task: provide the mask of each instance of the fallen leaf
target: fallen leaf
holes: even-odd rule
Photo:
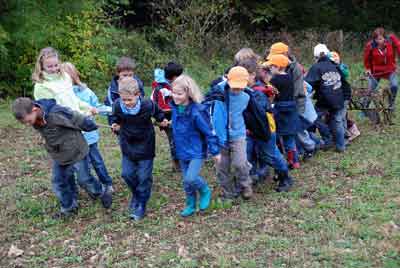
[[[7,255],[11,258],[12,257],[18,257],[22,255],[23,255],[24,251],[20,249],[13,245],[12,244],[9,250]]]

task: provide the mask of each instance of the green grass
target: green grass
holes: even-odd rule
[[[182,219],[178,214],[184,203],[184,196],[179,175],[171,171],[166,137],[160,132],[157,136],[157,156],[155,161],[153,194],[149,204],[148,216],[137,224],[128,219],[126,211],[129,193],[120,177],[120,151],[115,137],[106,129],[102,129],[100,147],[115,184],[114,204],[111,211],[104,211],[99,202],[94,202],[84,193],[80,192],[80,208],[78,216],[64,221],[54,221],[50,215],[58,210],[58,203],[51,191],[50,176],[50,162],[41,145],[41,141],[34,131],[17,123],[9,113],[9,104],[0,104],[0,226],[0,267],[228,267],[400,267],[400,153],[400,115],[396,120],[396,125],[377,129],[365,121],[357,121],[363,135],[353,143],[345,154],[322,152],[293,173],[296,183],[293,191],[283,194],[274,192],[272,183],[257,186],[254,199],[224,207],[217,198],[219,192],[212,164],[207,163],[202,172],[214,189],[214,199],[211,210],[203,215]],[[6,257],[11,244],[25,251],[18,259]],[[355,112],[352,117],[358,118]]]

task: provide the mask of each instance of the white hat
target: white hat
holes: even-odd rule
[[[319,58],[322,52],[323,53],[328,56],[329,50],[325,44],[319,44],[314,47],[314,57]]]

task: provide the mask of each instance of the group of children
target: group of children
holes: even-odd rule
[[[191,77],[184,73],[183,65],[173,62],[167,63],[164,68],[155,70],[151,97],[146,99],[143,83],[135,73],[135,62],[130,58],[122,56],[117,63],[116,74],[111,81],[104,104],[100,103],[94,93],[81,81],[79,72],[71,62],[61,62],[57,51],[49,47],[41,50],[32,77],[34,84],[34,100],[24,97],[15,100],[12,107],[16,119],[35,128],[45,140],[45,147],[53,160],[52,187],[62,207],[56,217],[67,217],[76,212],[78,207],[78,188],[75,180],[94,199],[99,198],[106,209],[112,206],[113,183],[98,148],[99,134],[93,116],[97,114],[107,116],[110,127],[118,138],[122,156],[122,177],[132,193],[129,208],[130,217],[134,220],[140,220],[145,216],[147,203],[151,195],[153,166],[155,155],[155,124],[167,135],[173,167],[181,170],[186,198],[186,205],[179,215],[186,217],[207,209],[211,205],[212,192],[206,180],[200,175],[203,164],[211,156],[215,162],[216,171],[224,202],[230,202],[242,195],[245,200],[253,196],[253,186],[266,180],[271,175],[278,184],[276,190],[280,192],[288,191],[294,183],[288,170],[300,167],[300,158],[309,159],[320,149],[328,149],[335,144],[337,152],[344,152],[346,145],[345,133],[348,123],[346,106],[351,96],[351,91],[346,79],[345,66],[338,61],[338,54],[330,52],[325,45],[319,44],[314,49],[315,63],[305,75],[304,69],[290,53],[287,44],[274,43],[263,58],[248,48],[241,49],[235,56],[233,65],[220,77],[211,82],[210,88],[205,96]],[[91,166],[96,171],[97,179],[91,172]],[[316,99],[315,107],[311,98],[313,94]],[[276,172],[274,177],[271,173],[271,167]]]

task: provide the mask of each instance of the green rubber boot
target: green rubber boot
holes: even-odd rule
[[[193,215],[196,211],[196,196],[194,195],[187,195],[186,200],[186,207],[181,211],[180,215],[183,217],[187,217]]]
[[[199,202],[199,207],[201,211],[205,210],[210,206],[211,202],[212,193],[208,185],[206,183],[199,191],[200,195]]]

